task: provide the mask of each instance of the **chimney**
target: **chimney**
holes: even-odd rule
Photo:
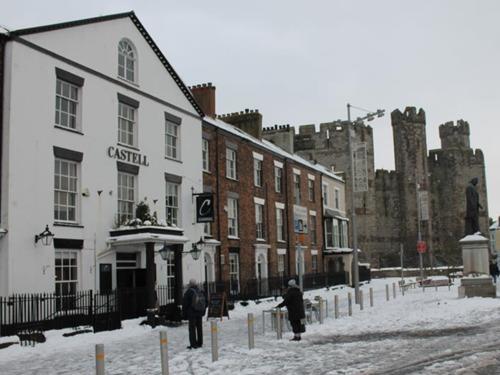
[[[245,111],[237,112],[221,116],[220,117],[222,120],[234,126],[258,139],[262,139],[262,116],[257,110],[253,110],[245,109]]]
[[[216,117],[216,87],[211,85],[213,83],[206,83],[202,84],[196,85],[190,88],[193,95],[196,101],[201,108],[205,115],[214,118]]]

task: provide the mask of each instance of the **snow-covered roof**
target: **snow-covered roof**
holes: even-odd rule
[[[223,130],[249,141],[257,145],[283,157],[292,160],[297,163],[309,168],[317,171],[329,177],[339,181],[344,182],[342,178],[321,164],[315,164],[299,156],[299,155],[290,153],[270,142],[266,140],[260,140],[254,137],[238,128],[219,119],[215,119],[207,116],[205,116],[204,121]]]

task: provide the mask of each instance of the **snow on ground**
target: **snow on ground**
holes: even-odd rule
[[[230,313],[230,318],[219,322],[219,361],[211,362],[209,322],[204,323],[204,348],[195,350],[188,350],[187,326],[168,328],[170,369],[171,374],[408,374],[476,373],[481,368],[482,373],[497,373],[500,368],[500,312],[500,299],[473,298],[469,299],[458,299],[457,287],[448,288],[410,289],[402,296],[398,290],[397,298],[393,300],[391,284],[389,303],[385,299],[385,286],[399,279],[378,279],[361,287],[364,293],[364,310],[360,311],[359,306],[353,306],[353,317],[347,316],[347,294],[352,288],[342,287],[305,292],[305,299],[320,296],[328,300],[329,316],[322,325],[315,323],[308,326],[301,342],[290,342],[291,332],[285,332],[282,341],[277,339],[268,322],[263,334],[262,311],[276,306],[280,300],[267,299],[258,304],[251,302],[245,308],[239,304]],[[65,338],[61,334],[72,329],[46,332],[47,342],[33,347],[13,346],[0,351],[0,374],[94,374],[95,343],[105,344],[107,374],[161,374],[159,351],[159,331],[166,327],[151,328],[139,325],[141,318],[123,322],[123,329],[95,334],[90,333]],[[249,311],[255,315],[255,349],[248,350],[246,318]],[[339,295],[341,316],[338,320],[333,317],[333,300],[335,295]],[[369,306],[368,298],[370,286],[374,291],[374,307]]]

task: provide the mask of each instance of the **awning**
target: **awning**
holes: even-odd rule
[[[325,208],[324,215],[326,217],[333,218],[337,218],[339,219],[348,221],[349,219],[346,217],[339,211],[333,209],[327,208]]]
[[[138,233],[134,234],[123,235],[114,237],[107,237],[106,243],[111,247],[123,245],[136,244],[142,244],[151,242],[155,243],[182,244],[188,242],[189,240],[188,238],[182,235],[165,234],[153,233]]]

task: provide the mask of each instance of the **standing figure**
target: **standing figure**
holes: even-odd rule
[[[492,259],[490,262],[490,275],[492,276],[493,280],[493,281],[496,285],[496,281],[499,274],[500,273],[499,270],[496,259]]]
[[[286,306],[288,313],[288,318],[292,327],[294,335],[293,339],[291,341],[301,341],[301,333],[305,332],[305,312],[304,308],[303,295],[301,291],[297,285],[295,280],[291,279],[288,283],[289,288],[283,297],[283,302],[276,307],[279,308]]]
[[[202,348],[203,342],[202,319],[205,314],[207,305],[204,293],[199,289],[195,280],[191,279],[188,284],[188,288],[183,297],[182,310],[183,318],[188,320],[189,324],[189,337],[190,345],[186,348],[191,349]]]
[[[471,179],[466,189],[466,206],[465,229],[465,235],[475,234],[480,231],[479,224],[479,209],[483,209],[479,202],[479,195],[477,191],[476,186],[479,178],[475,177]]]

